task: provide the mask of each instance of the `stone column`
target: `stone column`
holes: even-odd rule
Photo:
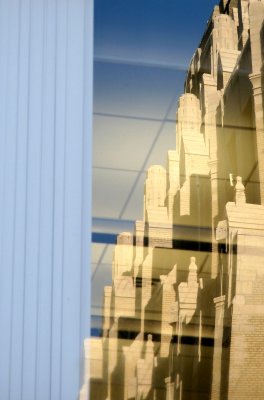
[[[264,204],[264,141],[263,104],[262,79],[261,69],[262,67],[262,46],[260,34],[264,15],[264,7],[262,2],[258,1],[251,1],[249,5],[249,14],[250,36],[252,60],[252,73],[249,77],[251,81],[253,88],[254,103],[255,109],[256,132],[258,159],[259,170],[260,190],[261,205]]]
[[[252,66],[252,70],[253,74],[259,73],[261,69],[262,65],[262,56],[261,51],[262,45],[261,40],[261,35],[260,35],[262,27],[264,15],[264,5],[262,1],[251,0],[249,6],[249,24],[250,34],[251,50]]]
[[[139,268],[143,261],[144,249],[144,243],[145,225],[145,221],[141,221],[137,220],[135,224],[135,230],[136,244],[134,250],[135,254],[134,265],[134,275],[135,279],[138,273],[139,269]]]
[[[174,217],[173,212],[174,214],[174,206],[175,196],[179,188],[180,183],[179,166],[179,156],[176,151],[169,150],[168,152],[167,165],[167,181],[168,197],[167,202],[168,200],[168,215],[170,223],[173,224]]]
[[[165,377],[166,391],[166,400],[174,400],[174,390],[175,384],[171,379],[171,377],[167,377],[166,379]]]
[[[257,73],[249,75],[249,77],[253,87],[253,91],[255,114],[256,130],[257,150],[259,171],[260,189],[260,194],[261,204],[264,204],[264,134],[263,111],[263,100],[262,81],[262,77],[261,73]]]
[[[112,288],[112,286],[105,286],[104,291],[104,312],[103,317],[104,315],[103,322],[103,337],[107,337],[108,333],[108,331],[110,328],[110,320],[112,311],[111,308]]]
[[[211,179],[211,185],[212,207],[212,239],[211,237],[212,245],[212,253],[211,276],[213,280],[217,277],[218,269],[218,245],[215,238],[215,218],[217,217],[218,213],[218,181],[217,160],[214,160],[209,162],[210,171]]]
[[[213,366],[212,389],[211,396],[211,400],[221,400],[221,369],[222,351],[223,329],[224,312],[225,300],[225,296],[221,296],[214,299],[215,307],[215,322],[214,345]]]

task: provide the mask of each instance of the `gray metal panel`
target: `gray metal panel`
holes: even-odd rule
[[[77,399],[80,383],[82,344],[83,338],[89,336],[89,284],[91,197],[91,145],[93,0],[0,0],[0,344],[0,398],[8,400],[58,400]]]

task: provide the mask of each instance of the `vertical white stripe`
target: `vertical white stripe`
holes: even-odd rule
[[[0,290],[2,299],[5,305],[5,309],[1,308],[1,322],[0,326],[4,328],[2,333],[5,346],[3,350],[3,362],[6,368],[1,377],[1,379],[7,383],[4,392],[4,396],[8,399],[10,384],[10,376],[11,364],[10,355],[12,348],[12,343],[10,333],[12,330],[12,297],[13,293],[14,257],[14,239],[15,213],[10,211],[15,209],[16,171],[16,118],[13,118],[13,114],[17,112],[17,103],[16,99],[17,85],[17,68],[18,56],[17,52],[18,46],[18,26],[12,31],[10,20],[10,15],[13,14],[15,21],[18,22],[18,14],[15,1],[10,1],[7,16],[7,48],[6,59],[2,61],[6,67],[6,72],[4,85],[6,90],[3,93],[5,100],[4,110],[5,110],[3,127],[4,131],[3,144],[4,153],[2,153],[3,164],[1,165],[2,171],[2,180],[1,185],[2,191],[1,196],[3,201],[1,205],[2,211],[1,225],[4,229],[1,233],[1,268],[4,273],[1,282],[2,286]],[[9,160],[13,160],[12,164]]]
[[[28,104],[29,60],[29,21],[28,4],[21,0],[19,9],[19,29],[18,33],[19,41],[19,58],[17,64],[18,72],[17,107],[17,111],[14,117],[17,121],[17,144],[16,161],[17,165],[16,172],[16,189],[15,208],[14,212],[16,216],[14,258],[14,274],[13,281],[14,285],[13,296],[13,308],[12,310],[13,324],[11,335],[12,339],[11,366],[10,377],[10,399],[20,399],[22,396],[22,379],[23,357],[23,330],[24,306],[25,259],[26,221],[26,200],[27,162],[27,145],[28,123]],[[10,159],[10,164],[15,161]]]

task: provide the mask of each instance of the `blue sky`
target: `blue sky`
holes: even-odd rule
[[[94,126],[93,151],[93,231],[110,234],[130,229],[134,220],[143,218],[143,197],[145,173],[148,167],[153,164],[165,165],[167,151],[175,148],[176,137],[175,130],[175,114],[179,95],[183,93],[184,78],[191,58],[198,45],[216,3],[214,0],[189,1],[169,0],[95,0],[94,67]],[[92,271],[93,275],[93,314],[99,314],[102,302],[103,286],[111,282],[111,266],[113,245],[105,243],[95,243],[93,247]]]
[[[215,0],[203,0],[199,1],[195,0],[188,1],[170,0],[95,0],[95,57],[98,58],[129,60],[141,62],[158,62],[171,65],[186,67],[192,53],[197,46],[208,20],[212,12]]]

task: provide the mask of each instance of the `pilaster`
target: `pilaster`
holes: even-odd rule
[[[215,323],[214,344],[213,367],[212,389],[211,396],[211,400],[221,400],[221,374],[222,352],[223,330],[224,313],[225,301],[225,296],[221,296],[214,299],[215,309]]]
[[[264,204],[264,132],[263,109],[263,96],[262,81],[262,77],[261,73],[254,73],[249,76],[253,89],[254,104],[255,112],[256,133],[257,147],[258,162],[259,170],[260,194],[261,204]]]

